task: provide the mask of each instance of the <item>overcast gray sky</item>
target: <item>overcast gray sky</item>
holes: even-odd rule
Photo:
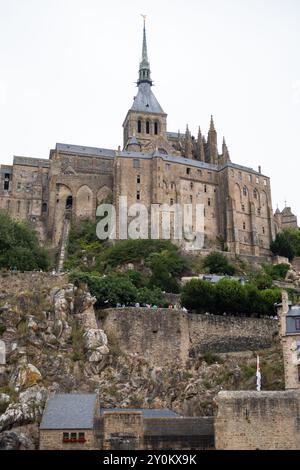
[[[122,123],[135,95],[142,41],[142,13],[147,14],[148,50],[155,87],[154,92],[168,116],[168,129],[172,131],[184,131],[187,123],[195,136],[199,124],[203,132],[207,133],[211,114],[213,113],[221,147],[221,139],[225,134],[232,160],[237,163],[255,168],[261,164],[263,172],[272,177],[273,209],[278,204],[283,209],[285,200],[300,217],[300,200],[298,196],[300,160],[300,0],[145,0],[0,0],[0,163],[11,163],[13,155],[48,158],[49,150],[58,142],[112,148],[122,144]]]

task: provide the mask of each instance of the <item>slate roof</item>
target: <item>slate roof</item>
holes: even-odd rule
[[[145,419],[150,418],[177,418],[181,416],[176,413],[168,409],[142,409],[144,408],[138,409],[132,408],[128,409],[124,408],[103,408],[101,409],[100,410],[100,414],[103,415],[107,412],[111,413],[128,412],[141,412],[143,416]]]
[[[298,317],[300,317],[300,306],[298,305],[296,306],[292,306],[289,310],[287,314],[287,316]]]
[[[134,100],[133,104],[131,108],[132,111],[151,113],[165,114],[162,108],[153,93],[151,89],[151,85],[148,83],[141,83],[138,88],[138,93]]]
[[[58,151],[83,155],[102,156],[110,157],[114,157],[115,155],[115,151],[111,149],[98,148],[67,144],[57,143],[56,146],[56,150]]]
[[[93,427],[96,404],[96,394],[56,394],[54,397],[48,400],[46,407],[44,411],[40,429],[92,429]]]

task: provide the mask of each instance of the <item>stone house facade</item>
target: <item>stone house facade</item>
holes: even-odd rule
[[[121,195],[127,197],[128,205],[141,202],[149,209],[152,204],[164,205],[191,204],[194,215],[197,204],[204,204],[204,248],[217,247],[217,238],[222,239],[232,253],[260,256],[268,256],[270,243],[276,234],[272,205],[270,178],[256,170],[232,163],[225,140],[223,140],[221,154],[218,150],[217,132],[212,117],[207,138],[202,134],[200,127],[196,137],[192,136],[188,126],[185,133],[167,131],[167,116],[152,91],[152,82],[147,50],[146,33],[144,24],[142,58],[140,63],[137,94],[123,124],[124,135],[123,148],[118,150],[59,144],[50,153],[49,160],[23,157],[14,157],[13,165],[1,165],[0,170],[0,208],[18,220],[29,220],[36,228],[42,241],[49,240],[55,248],[62,242],[67,210],[73,222],[88,217],[95,218],[97,205],[109,197],[113,198],[117,211]],[[194,220],[191,228],[195,232]]]

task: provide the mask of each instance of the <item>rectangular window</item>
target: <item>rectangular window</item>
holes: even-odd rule
[[[81,442],[85,442],[85,433],[83,432],[79,432],[78,435],[78,441]]]
[[[21,190],[21,182],[18,182],[17,185],[17,190]]]
[[[252,175],[248,175],[248,178],[249,182],[252,182]]]
[[[133,159],[133,167],[136,168],[140,168],[140,160],[138,159]]]
[[[140,191],[137,191],[136,195],[136,199],[139,200],[140,200]]]
[[[259,184],[259,179],[260,178],[256,177],[256,183]]]
[[[4,190],[8,191],[9,189],[9,180],[5,180],[4,183]]]
[[[245,212],[245,206],[246,205],[242,204],[242,211]]]
[[[165,168],[168,172],[170,169],[170,164],[167,163],[165,166]]]
[[[267,181],[268,180],[264,179],[264,186],[267,186]]]
[[[208,206],[211,206],[211,200],[212,199],[208,198]]]
[[[204,192],[207,193],[207,187],[208,186],[204,185]]]
[[[137,177],[137,184],[140,184],[141,179],[139,174]]]
[[[72,432],[71,435],[71,439],[77,439],[77,433]]]
[[[69,433],[65,432],[63,434],[63,439],[69,439],[70,436]]]
[[[297,331],[300,331],[300,317],[298,318],[296,318],[295,321],[295,326]]]
[[[186,168],[186,174],[189,175],[190,175],[191,171],[191,169],[190,168]]]

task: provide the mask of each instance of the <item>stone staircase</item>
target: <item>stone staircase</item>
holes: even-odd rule
[[[71,212],[67,210],[66,210],[61,239],[59,255],[58,259],[57,272],[59,273],[63,272],[65,260],[66,258],[66,250],[71,224]]]

